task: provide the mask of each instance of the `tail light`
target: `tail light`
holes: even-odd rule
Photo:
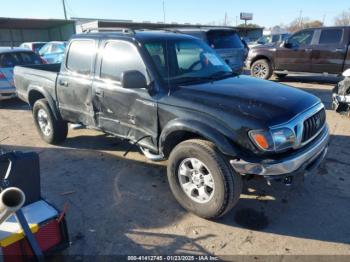
[[[0,73],[0,80],[2,80],[6,79],[6,77],[1,71]]]

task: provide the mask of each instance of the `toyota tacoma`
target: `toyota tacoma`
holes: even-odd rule
[[[164,31],[135,31],[126,29],[121,31],[80,34],[73,36],[67,46],[62,64],[24,66],[17,66],[14,71],[14,79],[19,97],[31,106],[36,127],[42,138],[50,144],[63,143],[67,136],[69,122],[104,132],[129,141],[140,148],[144,155],[153,160],[168,160],[167,173],[171,191],[179,203],[186,209],[204,218],[216,218],[226,214],[240,199],[243,178],[258,176],[271,180],[285,180],[291,183],[294,177],[314,171],[327,153],[329,135],[324,106],[318,98],[301,90],[272,82],[233,73],[231,68],[204,42],[192,36]]]

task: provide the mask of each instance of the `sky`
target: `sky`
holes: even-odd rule
[[[324,21],[326,25],[333,25],[335,17],[343,11],[350,9],[350,0],[296,0],[292,1],[288,0],[215,0],[164,0],[165,6],[165,14],[166,22],[191,23],[199,23],[203,24],[214,23],[222,23],[227,12],[227,18],[231,25],[235,25],[240,22],[239,17],[240,12],[248,12],[253,13],[253,23],[266,27],[271,27],[275,25],[288,24],[293,20],[301,16]],[[113,19],[121,19],[137,21],[149,21],[154,22],[163,21],[163,0],[66,0],[68,17],[79,17]],[[64,18],[62,4],[62,0],[1,0],[0,17],[33,18]]]

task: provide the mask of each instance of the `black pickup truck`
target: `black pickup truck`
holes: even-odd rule
[[[290,185],[295,177],[315,170],[327,152],[329,136],[324,106],[318,98],[300,90],[276,83],[234,74],[231,69],[210,47],[200,40],[191,36],[171,32],[139,31],[126,30],[122,32],[91,33],[73,36],[68,45],[63,63],[59,65],[17,66],[14,71],[14,79],[18,96],[32,107],[36,126],[42,138],[49,143],[55,144],[63,142],[67,135],[67,123],[78,123],[89,128],[94,128],[127,140],[139,146],[142,152],[152,160],[168,159],[168,180],[174,196],[184,208],[204,218],[215,218],[223,215],[235,205],[241,196],[243,178],[262,176],[269,180],[278,179]]]
[[[344,71],[350,67],[350,26],[311,28],[302,30],[292,35],[285,41],[279,45],[271,46],[267,45],[257,46],[250,49],[246,63],[247,67],[251,69],[251,74],[256,77],[265,79],[269,79],[274,72],[277,77],[284,77],[290,73],[307,73],[339,75]]]

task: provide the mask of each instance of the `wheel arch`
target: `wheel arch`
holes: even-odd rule
[[[251,68],[254,63],[259,60],[263,60],[263,59],[268,61],[271,65],[273,70],[274,66],[274,65],[271,58],[265,55],[261,54],[262,55],[258,55],[252,59],[250,63],[249,68]]]
[[[228,138],[217,130],[205,124],[198,121],[192,120],[174,120],[169,122],[162,132],[159,141],[159,145],[160,151],[166,159],[168,157],[175,146],[182,142],[190,139],[197,138],[207,140],[214,143],[217,147],[223,154],[233,156],[238,155],[238,152],[230,142]]]
[[[52,109],[53,114],[56,119],[61,119],[60,115],[55,104],[55,102],[51,95],[42,87],[36,86],[30,86],[28,89],[28,102],[31,108],[33,108],[34,105],[37,100],[41,99],[45,99],[48,101],[51,111]]]

